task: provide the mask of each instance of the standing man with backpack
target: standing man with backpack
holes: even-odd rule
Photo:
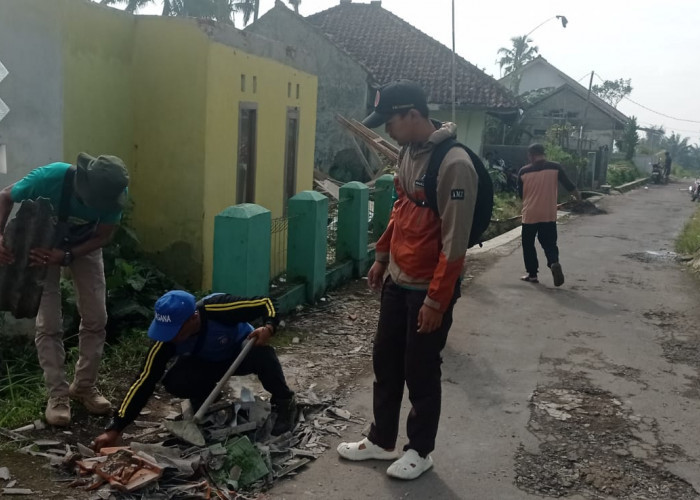
[[[469,154],[455,142],[455,124],[429,120],[425,92],[412,81],[398,80],[382,87],[377,93],[374,111],[362,123],[372,129],[385,123],[385,132],[402,147],[398,163],[398,173],[394,180],[398,198],[394,205],[388,227],[376,244],[376,260],[368,274],[368,284],[374,290],[381,290],[380,316],[373,349],[374,386],[373,391],[374,420],[367,438],[338,446],[338,453],[344,458],[357,461],[370,459],[395,460],[386,471],[388,475],[402,479],[415,479],[433,466],[430,454],[434,449],[441,408],[441,356],[452,321],[452,311],[460,292],[460,279],[470,238],[478,236],[471,230],[481,181]],[[412,407],[407,420],[407,443],[401,458],[396,446],[405,383]]]
[[[58,220],[56,241],[52,248],[32,248],[29,257],[30,266],[48,266],[37,318],[35,342],[40,365],[43,371],[49,398],[45,413],[46,420],[51,425],[68,426],[71,416],[69,398],[81,402],[91,414],[105,415],[111,411],[111,405],[95,387],[106,334],[106,292],[102,248],[109,243],[115,231],[127,199],[128,172],[122,160],[115,156],[104,155],[94,158],[85,153],[79,153],[75,167],[65,163],[54,163],[34,169],[22,179],[0,191],[0,265],[9,265],[16,259],[11,250],[5,247],[2,235],[14,204],[43,197],[51,202]],[[69,385],[66,378],[61,305],[60,276],[62,267],[69,267],[73,279],[81,321],[79,329],[79,357],[75,369],[74,382]]]
[[[522,231],[521,235],[524,261],[527,274],[521,277],[521,280],[532,283],[538,283],[538,261],[534,238],[538,239],[543,249],[556,287],[561,286],[565,280],[559,258],[559,251],[557,245],[557,230],[556,226],[557,212],[558,184],[560,183],[580,201],[581,197],[575,185],[569,180],[560,164],[546,160],[545,149],[542,144],[532,144],[528,149],[529,164],[521,168],[518,177],[518,191],[522,201]]]

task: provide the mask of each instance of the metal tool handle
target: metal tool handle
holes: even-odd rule
[[[228,380],[240,365],[255,343],[254,340],[246,340],[241,351],[231,365],[193,417],[193,422],[199,422],[203,417],[206,411],[219,394]]]

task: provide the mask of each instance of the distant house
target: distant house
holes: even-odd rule
[[[0,5],[0,56],[9,73],[0,85],[0,95],[11,111],[0,123],[0,141],[7,158],[7,169],[0,169],[0,186],[11,184],[38,166],[57,161],[74,162],[79,151],[122,156],[131,174],[130,194],[133,202],[131,221],[145,250],[155,258],[162,268],[183,284],[207,290],[212,282],[214,217],[226,207],[252,201],[269,209],[275,218],[283,215],[287,199],[299,191],[313,188],[313,158],[317,95],[317,77],[297,68],[305,56],[301,50],[293,54],[285,45],[229,26],[201,20],[155,16],[137,16],[82,0],[1,0]]]
[[[413,79],[426,89],[432,117],[444,121],[451,120],[452,92],[451,73],[452,51],[448,48],[382,7],[380,1],[357,3],[347,0],[341,0],[338,5],[303,19],[280,2],[247,29],[307,51],[317,58],[315,65],[305,70],[318,76],[318,110],[315,161],[318,168],[327,171],[332,170],[334,164],[350,153],[355,154],[356,146],[334,119],[336,113],[361,120],[371,110],[377,87],[399,78]],[[481,149],[483,132],[487,113],[505,117],[517,115],[518,106],[513,94],[491,77],[458,55],[456,61],[456,119],[459,139],[477,151]]]
[[[614,140],[618,138],[628,119],[625,115],[593,93],[589,97],[588,89],[555,67],[540,56],[525,65],[517,71],[510,74],[500,80],[505,86],[512,88],[515,79],[519,78],[519,92],[524,111],[520,121],[520,126],[525,132],[521,139],[524,144],[543,139],[546,131],[553,125],[569,123],[576,132],[570,141],[571,148],[578,148],[578,137],[582,127],[582,149],[591,150],[602,148],[612,151]]]

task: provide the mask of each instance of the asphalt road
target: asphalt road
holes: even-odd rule
[[[388,462],[349,463],[338,458],[334,448],[341,440],[358,439],[360,426],[352,424],[343,438],[331,440],[332,448],[295,478],[279,482],[268,494],[276,499],[395,499],[399,498],[505,500],[547,497],[531,485],[552,482],[568,499],[599,498],[700,498],[700,471],[695,460],[700,458],[700,372],[697,327],[700,317],[700,282],[666,252],[672,251],[675,238],[694,209],[681,184],[670,184],[605,198],[600,205],[608,214],[570,218],[559,225],[559,243],[566,284],[554,289],[549,272],[542,272],[539,286],[518,280],[524,269],[518,240],[488,252],[489,267],[472,281],[455,308],[455,318],[443,359],[443,408],[433,470],[412,482],[393,481],[385,473]],[[352,396],[345,407],[371,420],[371,377],[366,378],[363,390]],[[560,447],[568,473],[578,471],[574,478],[553,480],[550,472],[562,465],[552,447]],[[657,485],[664,481],[675,484],[676,494],[662,491],[633,492],[639,484]],[[586,428],[586,443],[574,432]],[[592,435],[603,424],[613,426]],[[402,428],[399,446],[407,442]],[[611,469],[629,471],[610,476]],[[581,422],[579,429],[570,427],[571,422]],[[569,412],[570,420],[556,411]]]

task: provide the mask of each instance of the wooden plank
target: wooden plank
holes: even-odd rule
[[[366,143],[372,149],[383,156],[391,162],[395,163],[398,160],[399,148],[389,142],[378,134],[366,127],[356,120],[349,120],[337,113],[336,119],[343,127]]]

